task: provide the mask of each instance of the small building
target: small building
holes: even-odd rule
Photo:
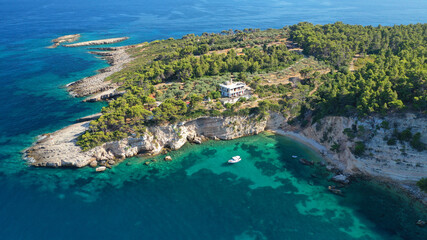
[[[224,84],[220,84],[220,86],[221,96],[224,97],[234,98],[244,96],[246,91],[246,84],[241,82],[234,82],[231,80]]]

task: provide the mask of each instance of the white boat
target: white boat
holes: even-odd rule
[[[292,158],[297,158],[299,156],[293,155],[292,154]]]
[[[236,156],[232,157],[229,161],[228,159],[228,163],[236,163],[240,161],[241,161],[241,157],[239,156]]]

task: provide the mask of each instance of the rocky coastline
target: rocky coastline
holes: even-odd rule
[[[111,166],[126,158],[142,154],[154,155],[162,153],[164,149],[176,150],[182,147],[186,142],[200,143],[208,139],[227,140],[258,134],[267,130],[279,134],[285,135],[305,144],[318,152],[327,160],[328,168],[332,171],[347,176],[360,175],[373,177],[384,182],[389,182],[398,186],[427,206],[427,195],[415,186],[415,182],[422,177],[427,177],[426,153],[408,149],[403,154],[397,146],[388,146],[383,139],[392,130],[377,129],[378,124],[382,121],[396,122],[401,125],[398,129],[403,129],[409,126],[427,136],[427,119],[424,115],[417,117],[410,113],[405,116],[393,117],[382,119],[374,117],[360,120],[343,117],[326,117],[320,121],[310,126],[304,127],[288,125],[286,118],[276,113],[270,113],[270,117],[260,120],[256,116],[212,117],[203,117],[189,121],[166,125],[148,127],[145,135],[138,137],[128,137],[119,141],[109,142],[84,152],[75,144],[78,136],[88,129],[89,121],[85,121],[74,124],[51,134],[44,135],[40,140],[24,152],[24,156],[31,165],[42,167],[58,167]],[[345,128],[351,128],[356,121],[359,126],[364,126],[367,132],[356,139],[351,139],[343,133]],[[363,140],[368,148],[363,156],[354,156],[353,151],[356,140]],[[340,143],[340,148],[336,151],[331,150],[332,144]],[[406,158],[404,165],[395,160],[401,158]],[[324,140],[326,132],[329,136]]]
[[[88,77],[82,79],[71,83],[66,85],[67,88],[70,94],[74,97],[89,97],[83,101],[93,102],[96,101],[106,100],[110,98],[118,96],[123,94],[123,92],[116,92],[118,85],[105,80],[114,73],[119,71],[123,68],[125,64],[129,63],[132,59],[126,50],[136,46],[127,46],[123,47],[118,47],[108,48],[94,49],[100,51],[93,51],[89,53],[98,55],[102,59],[106,60],[110,65],[109,67],[100,70],[98,74]],[[89,96],[94,94],[97,94],[90,97]]]

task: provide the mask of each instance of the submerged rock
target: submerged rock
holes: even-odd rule
[[[333,193],[340,196],[343,196],[342,191],[340,189],[336,189],[335,186],[328,186],[328,190]]]
[[[166,156],[165,159],[165,161],[172,161],[172,160],[171,156]]]
[[[303,158],[302,158],[298,160],[300,161],[299,162],[304,165],[310,166],[314,165],[314,162],[307,160]]]

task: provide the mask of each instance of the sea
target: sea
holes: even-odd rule
[[[418,219],[427,220],[427,209],[392,187],[366,179],[359,179],[343,189],[343,196],[334,195],[327,191],[330,175],[320,164],[324,159],[306,146],[286,137],[266,133],[229,141],[210,141],[201,145],[185,145],[182,149],[169,153],[174,161],[166,162],[161,159],[165,156],[130,158],[104,173],[95,173],[92,168],[72,169],[31,168],[22,158],[21,152],[35,141],[38,135],[58,130],[72,123],[78,118],[98,112],[107,103],[82,103],[82,99],[70,97],[64,87],[68,83],[95,74],[96,70],[108,66],[106,62],[88,54],[87,48],[65,48],[47,49],[53,38],[68,34],[81,33],[81,41],[115,37],[130,36],[129,40],[114,45],[125,45],[172,37],[177,38],[189,33],[218,32],[222,30],[250,28],[278,28],[304,21],[320,24],[337,22],[376,26],[427,22],[427,2],[423,0],[286,0],[210,0],[132,0],[128,1],[98,0],[0,0],[0,239],[256,239],[415,239],[427,239],[427,229],[414,225]],[[240,155],[243,159],[239,164],[228,165],[224,162],[233,155]],[[316,162],[314,167],[302,165],[292,155],[305,158]],[[154,162],[147,166],[146,161]]]

